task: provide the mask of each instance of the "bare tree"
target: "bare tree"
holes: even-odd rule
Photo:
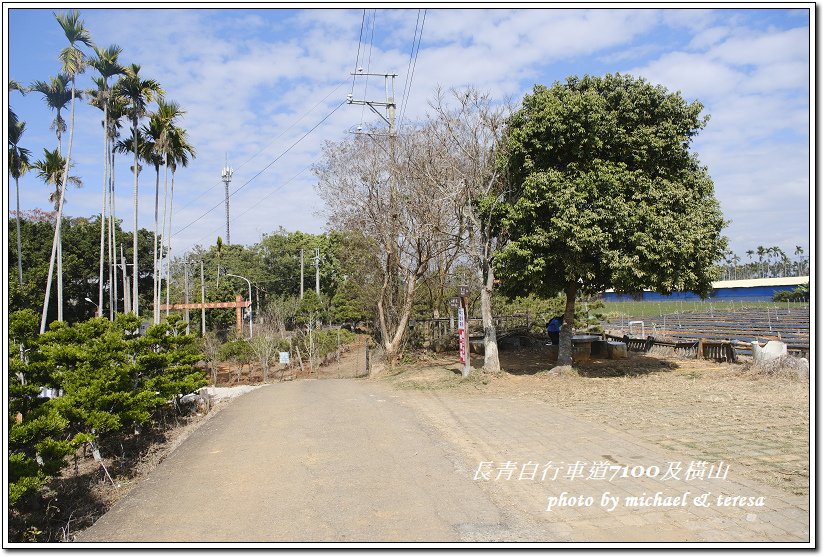
[[[448,195],[461,209],[466,220],[466,246],[470,264],[474,270],[475,286],[479,289],[482,321],[484,332],[484,369],[489,372],[500,371],[496,332],[492,314],[492,293],[495,281],[493,262],[495,254],[505,241],[504,235],[494,225],[496,213],[500,210],[506,191],[506,180],[495,160],[500,154],[507,117],[511,110],[507,104],[495,105],[489,95],[481,93],[472,87],[462,90],[453,90],[448,94],[438,89],[434,102],[430,103],[435,112],[433,127],[438,138],[437,144],[449,162],[449,171],[453,178],[446,183],[453,189]],[[458,229],[455,233],[463,235],[463,229]]]
[[[375,266],[379,270],[376,303],[378,325],[382,346],[389,362],[398,361],[411,314],[416,290],[431,264],[445,249],[443,230],[449,227],[451,203],[433,192],[430,180],[425,180],[425,173],[438,174],[429,163],[439,162],[438,153],[426,144],[427,132],[417,131],[393,138],[386,138],[375,133],[356,135],[347,140],[324,144],[322,162],[313,169],[319,180],[317,189],[325,203],[329,227],[341,230],[357,231],[368,240],[364,243]]]
[[[261,365],[264,383],[268,382],[270,363],[273,357],[278,353],[281,336],[277,326],[265,321],[255,328],[255,336],[248,341],[251,348]]]
[[[221,343],[217,336],[214,332],[209,331],[203,336],[202,340],[201,349],[205,357],[205,360],[210,371],[213,385],[217,387],[217,367],[215,364],[217,357],[218,350],[220,349]]]

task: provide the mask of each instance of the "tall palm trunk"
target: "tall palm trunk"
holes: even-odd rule
[[[175,171],[172,169],[171,186],[169,204],[167,239],[167,256],[168,260],[166,284],[167,288],[166,295],[166,302],[167,306],[166,315],[169,316],[170,294],[170,271],[172,247],[171,242],[172,236],[171,232],[172,226],[173,204],[174,185]]]
[[[105,248],[106,226],[107,185],[107,179],[108,167],[107,163],[108,155],[107,107],[104,103],[104,151],[103,149],[104,170],[102,190],[100,238],[99,277],[98,307],[99,317],[103,317],[103,301],[104,279]]]
[[[109,176],[110,180],[109,187],[109,197],[110,209],[109,226],[110,282],[111,286],[110,290],[111,308],[112,320],[117,312],[118,304],[118,280],[116,259],[117,261],[115,217],[114,180],[114,152],[112,148],[112,142],[110,137],[109,142],[109,165],[110,171]]]
[[[57,321],[63,321],[63,289],[62,256],[62,199],[65,189],[62,189],[59,198],[59,203],[58,216],[56,222],[57,246],[57,310],[58,312]],[[62,133],[58,126],[57,134],[58,140],[58,153],[62,155]],[[72,104],[73,106],[74,89],[72,92]],[[57,112],[59,119],[60,113],[60,109]],[[62,188],[65,188],[65,181]]]
[[[70,122],[69,131],[69,138],[66,159],[59,193],[56,219],[55,234],[50,258],[50,262],[40,328],[40,334],[45,332],[51,286],[55,263],[57,258],[58,292],[58,321],[62,321],[62,263],[59,251],[61,240],[62,213],[66,186],[68,176],[73,138],[75,103],[75,81],[72,77]]]
[[[17,246],[18,274],[19,284],[22,285],[23,283],[22,251],[21,236],[20,213],[19,190],[19,177],[15,176],[16,200],[16,228],[17,236],[16,240]]]
[[[135,315],[139,315],[138,284],[138,278],[139,274],[138,269],[138,182],[139,170],[137,145],[138,129],[138,122],[136,116],[133,120],[132,138],[135,138],[133,149],[134,149],[134,173],[133,206],[134,231],[133,242],[133,264],[134,282],[132,286],[132,309]]]
[[[114,316],[117,312],[117,282],[114,247],[114,232],[113,228],[114,214],[113,206],[114,208],[112,181],[113,168],[109,166],[109,173],[107,186],[108,190],[108,207],[109,213],[107,238],[109,265],[108,271],[109,277],[109,308],[110,320],[114,320]],[[109,162],[110,141],[107,134],[107,150],[106,154],[107,166]]]
[[[169,275],[168,270],[170,261],[169,256],[168,247],[166,253],[167,257],[163,258],[163,244],[167,243],[168,239],[166,227],[167,223],[169,197],[168,188],[168,163],[164,167],[164,203],[163,216],[161,230],[161,247],[160,254],[161,263],[165,260],[167,272],[166,273],[166,299],[168,304],[169,294]],[[158,306],[161,298],[163,279],[163,272],[162,265],[159,274]],[[166,312],[168,316],[169,311],[167,306]],[[160,311],[158,308],[158,315],[160,315]]]
[[[155,198],[154,221],[153,256],[153,322],[158,325],[160,316],[159,303],[159,296],[158,273],[157,269],[158,265],[158,222],[159,186],[159,165],[156,165],[156,187]]]

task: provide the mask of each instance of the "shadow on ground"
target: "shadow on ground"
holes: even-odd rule
[[[651,373],[678,369],[679,365],[674,361],[644,354],[630,353],[627,358],[618,360],[592,359],[586,362],[577,362],[572,365],[580,376],[593,378],[635,376],[646,375]],[[534,375],[540,372],[547,371],[556,365],[555,357],[545,344],[531,347],[501,350],[499,354],[502,369],[511,375]],[[483,365],[482,357],[477,355],[479,367]],[[473,367],[475,364],[475,357],[473,354]]]

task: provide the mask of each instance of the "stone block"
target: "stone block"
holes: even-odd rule
[[[591,353],[592,357],[603,358],[609,358],[608,347],[608,341],[602,340],[594,340],[591,345]]]
[[[572,356],[573,362],[585,362],[590,360],[591,354],[591,343],[584,343],[584,344],[573,346],[572,352]]]
[[[608,341],[607,344],[607,357],[610,359],[621,359],[627,357],[627,347],[625,343],[618,341]]]

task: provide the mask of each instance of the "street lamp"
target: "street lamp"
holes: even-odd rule
[[[84,300],[94,305],[96,309],[95,313],[95,317],[101,316],[100,307],[88,297],[87,296]]]
[[[252,305],[252,295],[251,282],[247,278],[237,275],[229,273],[225,273],[225,276],[231,276],[235,277],[240,278],[246,281],[249,286],[249,310],[250,332],[250,339],[253,335],[253,328]]]

